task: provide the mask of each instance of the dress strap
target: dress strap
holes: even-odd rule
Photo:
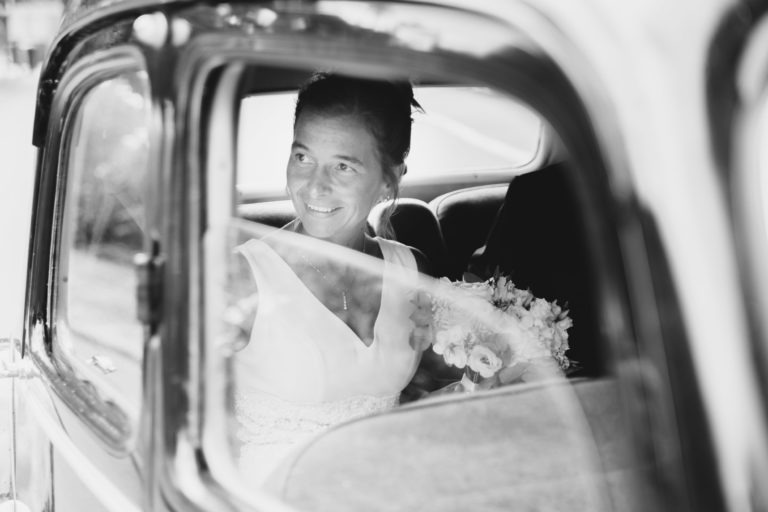
[[[389,263],[395,263],[404,269],[408,270],[408,275],[413,274],[413,278],[417,276],[418,270],[417,262],[413,253],[409,247],[399,242],[378,237],[375,237],[381,249],[384,260]]]
[[[274,287],[273,282],[280,277],[284,276],[286,272],[293,274],[293,270],[288,265],[270,246],[261,240],[253,238],[235,248],[247,261],[254,276],[256,282],[262,289]],[[281,271],[276,273],[275,269],[280,269]]]

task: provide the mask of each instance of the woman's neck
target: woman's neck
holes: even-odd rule
[[[345,241],[337,241],[330,239],[322,239],[332,243],[335,243],[360,252],[366,253],[366,250],[369,243],[368,237],[362,229],[360,232],[350,239]],[[300,220],[297,219],[293,229],[296,232],[308,236],[312,236],[305,231]]]

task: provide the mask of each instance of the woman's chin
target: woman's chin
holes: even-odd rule
[[[327,240],[332,242],[339,238],[339,230],[330,225],[326,222],[319,222],[315,219],[302,218],[302,232],[306,235],[319,239]]]
[[[311,237],[340,245],[343,245],[349,247],[355,247],[360,244],[359,237],[360,230],[356,230],[351,234],[347,231],[324,229],[318,229],[314,226],[303,225],[302,233]]]

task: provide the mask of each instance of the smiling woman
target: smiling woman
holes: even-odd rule
[[[249,481],[260,481],[285,454],[308,436],[348,419],[392,408],[416,371],[424,347],[414,341],[414,313],[419,269],[427,270],[423,256],[404,244],[369,235],[367,221],[373,207],[396,196],[410,144],[411,107],[416,105],[409,84],[351,78],[338,75],[317,75],[300,91],[295,114],[294,136],[287,168],[287,188],[297,218],[273,233],[257,235],[238,247],[252,274],[259,298],[247,345],[237,355],[236,362],[241,378],[236,396],[238,414],[242,427],[241,467]],[[294,233],[384,260],[366,273],[349,265],[349,256],[323,248],[324,258],[301,244]]]
[[[373,206],[392,194],[393,185],[386,180],[374,137],[360,117],[352,115],[330,115],[308,111],[298,118],[287,171],[287,188],[301,223],[301,231],[314,237],[357,248],[362,246],[366,220]]]

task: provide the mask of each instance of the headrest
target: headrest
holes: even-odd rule
[[[446,262],[447,252],[439,224],[433,212],[425,202],[415,198],[401,198],[396,201],[390,220],[394,233],[395,240],[420,250],[432,264],[437,275],[446,275],[447,266]],[[377,235],[384,237],[388,234],[385,231],[384,214],[387,208],[391,206],[394,201],[390,200],[374,206],[367,220]]]

